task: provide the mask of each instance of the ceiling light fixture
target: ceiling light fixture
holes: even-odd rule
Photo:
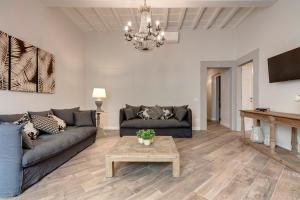
[[[153,29],[151,17],[151,7],[146,5],[146,0],[144,0],[144,6],[142,6],[139,10],[141,17],[141,21],[139,31],[133,34],[132,23],[130,20],[124,28],[125,32],[125,40],[129,42],[133,41],[133,44],[135,48],[141,51],[148,51],[154,49],[155,47],[159,47],[163,45],[165,40],[164,33],[161,29],[160,25],[160,21],[157,20],[155,23],[155,29]]]

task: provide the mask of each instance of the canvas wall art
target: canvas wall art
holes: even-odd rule
[[[54,56],[50,53],[44,50],[40,49],[38,49],[38,92],[43,93],[54,93],[55,91],[55,82],[54,65],[55,63]]]
[[[1,31],[0,32],[0,90],[6,90],[8,89],[9,79],[9,36],[5,33]]]
[[[37,63],[37,48],[32,45],[17,38],[11,37],[11,63],[10,88],[12,91],[35,92],[37,91],[38,74]]]
[[[27,42],[25,42],[17,38],[0,31],[0,90],[7,90],[25,92],[53,93],[55,92],[56,83],[55,82],[55,59],[54,55],[44,50],[38,48]]]

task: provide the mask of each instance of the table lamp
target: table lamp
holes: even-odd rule
[[[101,110],[102,102],[103,104],[102,98],[106,98],[106,93],[105,88],[94,88],[93,91],[93,93],[92,97],[96,99],[95,103],[97,107],[96,113],[97,112],[103,112],[102,108]]]
[[[297,95],[295,99],[296,102],[300,102],[300,95]]]

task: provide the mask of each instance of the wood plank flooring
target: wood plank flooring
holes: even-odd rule
[[[251,147],[243,144],[240,140],[240,133],[234,132],[215,124],[209,124],[209,131],[195,131],[193,139],[174,139],[181,157],[181,178],[172,178],[172,164],[146,163],[122,163],[116,165],[116,176],[112,178],[105,178],[104,155],[119,139],[116,131],[106,131],[104,136],[99,134],[96,143],[76,156],[19,196],[11,199],[34,200],[69,200],[80,199],[85,200],[89,199],[102,200],[154,200],[158,199],[169,200],[224,200],[228,199],[263,200],[267,199],[278,200],[300,200],[300,175],[258,152]]]

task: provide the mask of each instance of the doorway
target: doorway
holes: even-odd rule
[[[230,129],[231,125],[231,72],[230,68],[208,68],[207,71],[207,123],[210,125],[221,125]]]
[[[242,110],[252,110],[254,109],[253,98],[253,61],[251,61],[249,62],[244,64],[240,66],[241,70],[241,83],[242,93],[241,98],[242,106],[241,104]],[[248,118],[246,118],[245,121],[245,129],[248,131],[252,129],[253,124],[253,120]]]

